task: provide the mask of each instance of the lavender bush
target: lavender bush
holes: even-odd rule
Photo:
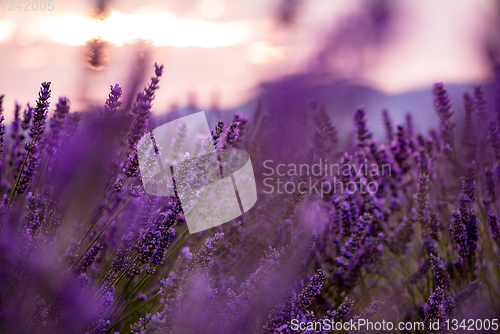
[[[327,319],[338,322],[362,319],[407,322],[424,321],[425,329],[399,331],[409,333],[449,332],[444,322],[455,319],[499,319],[500,310],[500,227],[497,191],[500,178],[500,77],[494,115],[487,112],[481,86],[463,95],[465,118],[458,121],[445,85],[437,83],[433,91],[436,112],[441,122],[428,135],[414,131],[410,114],[404,124],[394,124],[388,110],[382,111],[387,138],[377,138],[370,129],[363,106],[353,113],[354,144],[342,145],[325,107],[315,103],[298,104],[299,112],[288,111],[287,97],[282,94],[283,103],[270,98],[266,107],[262,103],[250,118],[238,112],[230,122],[219,121],[212,131],[212,142],[217,149],[240,148],[250,153],[259,189],[257,205],[238,219],[201,233],[189,234],[178,197],[153,197],[143,191],[136,152],[138,140],[151,128],[151,109],[164,67],[155,65],[154,75],[130,108],[122,108],[122,87],[113,85],[101,110],[82,114],[71,111],[70,98],[62,97],[55,103],[48,82],[43,82],[33,107],[16,105],[10,129],[0,116],[0,189],[3,196],[0,207],[0,333],[328,333],[326,328],[295,329],[293,324],[321,322]],[[262,186],[265,161],[312,164],[324,159],[343,164],[391,166],[391,174],[369,173],[341,174],[340,179],[346,184],[352,181],[362,186],[376,185],[377,191],[338,192],[331,189],[319,192],[267,192]],[[289,175],[285,176],[296,184],[331,181],[332,175]],[[281,119],[296,115],[289,128],[282,128]],[[179,127],[176,142],[182,141],[186,133]],[[368,329],[351,329],[337,332],[363,332]],[[438,329],[430,325],[439,320]],[[0,113],[5,109],[0,98]],[[461,131],[455,124],[463,123]]]

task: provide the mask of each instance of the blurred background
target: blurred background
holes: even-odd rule
[[[126,107],[133,103],[135,95],[152,75],[154,62],[165,64],[165,70],[153,108],[153,115],[175,114],[183,110],[205,110],[218,118],[220,110],[253,112],[262,95],[284,82],[300,83],[300,91],[314,89],[310,99],[327,104],[330,113],[351,115],[359,104],[366,104],[369,117],[377,117],[386,106],[398,122],[408,110],[416,113],[416,126],[423,126],[428,115],[435,122],[430,91],[433,83],[441,81],[446,84],[459,106],[462,91],[480,83],[488,85],[493,77],[492,67],[500,52],[500,2],[493,0],[261,0],[147,0],[139,2],[130,0],[99,1],[63,0],[30,0],[30,11],[25,11],[14,1],[0,4],[0,93],[5,95],[4,104],[6,120],[11,121],[15,100],[21,104],[34,103],[41,81],[52,81],[53,97],[68,96],[72,110],[83,111],[102,107],[109,91],[109,86],[118,83],[123,87]]]

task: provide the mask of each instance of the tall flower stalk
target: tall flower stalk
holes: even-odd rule
[[[25,193],[32,179],[39,160],[38,144],[41,140],[45,127],[45,123],[47,118],[48,110],[50,104],[48,101],[51,95],[50,82],[43,82],[40,89],[36,106],[34,109],[31,124],[29,128],[29,132],[31,137],[31,141],[25,145],[26,154],[19,173],[13,186],[9,196],[10,201],[12,201],[16,193]]]

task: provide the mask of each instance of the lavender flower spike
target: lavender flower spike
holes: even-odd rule
[[[389,115],[389,113],[387,109],[384,109],[383,112],[383,120],[387,138],[389,143],[390,144],[391,144],[394,138],[394,131],[393,127],[392,120]]]
[[[430,296],[424,308],[425,314],[424,322],[428,327],[432,321],[432,323],[439,321],[440,329],[444,327],[444,323],[447,319],[447,311],[446,313],[447,308],[445,294],[444,290],[438,286],[434,292]]]
[[[90,250],[86,253],[84,255],[82,259],[79,263],[77,267],[74,268],[75,273],[80,274],[86,273],[86,272],[95,260],[100,251],[101,251],[102,247],[100,244],[97,244],[92,246]]]
[[[446,290],[449,288],[450,284],[450,279],[448,274],[446,271],[446,267],[444,261],[437,255],[431,254],[431,263],[434,274],[435,282],[436,280],[436,285]]]
[[[70,104],[70,100],[66,97],[60,97],[58,102],[56,106],[56,109],[50,120],[50,126],[51,130],[48,150],[55,149],[55,148],[59,140],[63,127],[66,116],[69,114]]]
[[[30,126],[33,114],[33,109],[30,105],[29,102],[23,112],[23,118],[21,123],[21,127],[23,130],[27,130]]]
[[[44,131],[49,105],[48,98],[49,100],[51,92],[50,89],[50,82],[43,82],[39,94],[37,105],[34,110],[32,122],[29,130],[32,138],[31,142],[25,144],[25,148],[27,152],[27,156],[25,158],[25,162],[22,167],[21,173],[15,188],[14,189],[19,193],[24,193],[28,187],[34,174],[39,161],[38,142],[39,142]],[[11,197],[12,199],[13,194],[12,192]]]
[[[114,85],[116,86],[110,86],[111,91],[109,94],[104,106],[104,110],[103,115],[106,117],[114,116],[117,110],[122,104],[119,100],[122,95],[122,88],[117,84]]]
[[[493,239],[500,248],[500,223],[499,223],[497,215],[489,211],[488,215],[489,225],[491,234]]]
[[[494,153],[495,157],[498,162],[500,162],[500,140],[499,129],[497,126],[496,122],[492,121],[488,125],[489,134],[488,139],[490,146]]]
[[[150,112],[155,92],[159,87],[159,78],[162,74],[163,70],[163,66],[158,66],[155,62],[155,77],[152,77],[150,83],[142,92],[137,95],[135,104],[134,105],[132,113],[132,121],[130,131],[128,137],[128,141],[131,147],[132,146],[137,143],[147,129]]]
[[[484,91],[480,85],[474,87],[474,93],[475,101],[478,112],[480,116],[484,116],[484,112],[486,104],[486,102],[484,98]]]
[[[357,110],[355,114],[355,122],[358,142],[358,146],[362,148],[367,146],[367,141],[371,138],[371,134],[367,125],[366,117],[365,108],[364,106],[360,106]]]
[[[352,310],[354,304],[353,300],[346,298],[344,302],[340,305],[339,305],[337,309],[333,311],[328,311],[327,314],[331,320],[332,319],[335,322],[339,322],[343,321],[345,316]]]
[[[445,143],[452,146],[452,131],[455,125],[451,120],[453,113],[451,110],[451,103],[449,94],[442,83],[435,84],[433,89],[434,99],[434,103],[436,111],[440,119],[440,125],[441,135]]]
[[[476,146],[477,146],[475,134],[474,129],[473,115],[476,108],[474,99],[469,93],[465,92],[463,95],[465,111],[465,117],[463,126],[462,131],[462,145],[465,151],[466,160],[470,161],[474,160],[476,153]]]
[[[30,133],[32,137],[39,136],[43,134],[47,117],[47,114],[50,103],[48,101],[51,95],[50,87],[51,83],[49,82],[43,82],[41,90],[40,90],[37,102],[37,105],[34,110],[33,118],[32,123],[30,127]]]
[[[4,116],[2,114],[0,117],[0,155],[3,151],[4,141],[5,128],[5,125],[2,124],[4,120]]]
[[[454,297],[457,308],[458,307],[470,297],[479,289],[481,285],[481,281],[475,280],[477,281],[474,281],[470,282],[466,288],[460,292]]]
[[[4,142],[5,126],[2,124],[4,120],[4,116],[2,115],[3,111],[3,107],[2,109],[4,95],[1,95],[0,98],[0,155],[3,151]]]
[[[496,63],[494,67],[495,81],[495,109],[497,117],[497,127],[500,128],[500,63]]]

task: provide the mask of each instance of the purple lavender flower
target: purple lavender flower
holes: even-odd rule
[[[496,63],[494,67],[495,81],[495,108],[497,119],[497,127],[500,128],[500,63]]]
[[[321,291],[327,273],[323,269],[318,269],[317,274],[310,278],[310,282],[300,293],[293,297],[287,302],[271,311],[267,321],[260,333],[263,334],[268,334],[276,333],[276,329],[282,325],[290,322],[300,310],[307,308],[311,304],[313,300]]]
[[[20,125],[21,122],[20,117],[20,111],[21,107],[16,101],[15,106],[14,115],[14,119],[11,125],[11,138],[15,140],[19,137]]]
[[[385,130],[386,136],[389,144],[391,144],[394,138],[394,132],[393,127],[392,120],[389,115],[389,113],[387,109],[384,109],[383,112],[383,119]]]
[[[89,251],[84,254],[82,258],[78,263],[78,265],[74,268],[74,272],[79,275],[79,274],[83,274],[86,273],[90,266],[93,264],[102,248],[101,244],[96,244],[91,247]]]
[[[0,157],[2,152],[3,154],[4,140],[5,130],[5,126],[3,123],[3,122],[5,119],[3,115],[1,115],[0,118]]]
[[[458,252],[461,258],[467,258],[468,254],[468,250],[466,244],[466,240],[467,236],[466,231],[466,227],[461,216],[459,212],[453,212],[452,217],[449,228],[452,240],[458,248]]]
[[[150,223],[139,231],[139,237],[134,248],[139,255],[138,259],[142,264],[146,264],[149,262],[156,265],[160,264],[163,260],[166,252],[166,250],[171,238],[175,235],[175,230],[172,228],[178,219],[178,215],[175,211],[168,210],[166,213],[160,212],[156,214]]]
[[[139,162],[137,154],[137,144],[134,144],[133,147],[132,153],[129,154],[124,168],[123,167],[123,171],[127,177],[140,177],[139,168]]]
[[[353,229],[353,236],[347,240],[345,244],[341,250],[342,257],[338,258],[338,262],[340,267],[347,271],[353,268],[357,263],[362,252],[362,241],[363,241],[365,232],[368,227],[371,217],[369,214],[365,213],[362,217],[361,215]]]
[[[1,95],[0,98],[0,155],[3,151],[4,142],[5,126],[6,125],[2,124],[4,120],[3,111],[3,101],[4,95]]]
[[[389,244],[389,248],[395,253],[399,254],[403,254],[408,250],[408,246],[412,239],[414,234],[414,226],[413,224],[414,220],[406,218],[406,215],[398,225],[393,233],[388,236],[390,237]]]
[[[128,137],[129,145],[132,146],[137,143],[148,128],[148,122],[152,105],[156,90],[159,88],[159,78],[161,77],[163,70],[163,66],[158,66],[155,62],[155,77],[152,77],[150,83],[142,92],[138,94],[132,112],[132,117],[131,126]]]
[[[440,330],[445,326],[444,322],[448,319],[447,312],[447,307],[445,295],[445,291],[439,286],[438,286],[429,298],[425,306],[425,313],[424,322],[431,330],[430,322],[434,323],[439,321]]]
[[[19,159],[22,154],[23,153],[19,152],[22,140],[24,140],[24,134],[22,133],[21,126],[20,111],[21,107],[16,101],[15,106],[14,115],[14,119],[11,125],[11,135],[12,141],[9,158],[8,165],[13,170],[8,174],[13,174],[17,175],[19,171],[17,167],[16,160]],[[21,158],[24,159],[24,157]]]
[[[352,322],[358,322],[358,319],[361,319],[372,320],[374,316],[376,316],[382,309],[383,304],[384,306],[384,301],[373,301],[362,313],[358,314],[353,317]],[[369,330],[366,328],[358,328],[360,329],[355,329],[350,332],[350,334],[367,332]]]
[[[30,134],[32,138],[40,136],[43,134],[45,128],[45,124],[47,117],[48,109],[50,104],[48,101],[51,93],[50,88],[51,82],[42,82],[42,87],[39,93],[37,104],[34,110],[32,123],[30,127]]]
[[[351,236],[351,230],[353,226],[352,214],[350,206],[348,202],[343,202],[340,207],[341,213],[341,225],[342,229],[341,229],[343,236],[347,237]]]
[[[117,109],[123,104],[119,100],[122,95],[122,88],[117,84],[114,85],[116,86],[110,86],[110,88],[111,92],[109,94],[104,106],[104,110],[103,115],[106,117],[110,117],[116,114]],[[161,76],[161,71],[158,76],[158,74],[157,73],[157,77]]]
[[[233,116],[233,121],[229,127],[224,138],[222,148],[224,149],[233,148],[240,142],[242,137],[244,133],[245,128],[248,121],[248,117],[240,113],[235,113]]]
[[[225,129],[225,121],[221,120],[216,124],[216,125],[214,130],[211,130],[212,138],[213,143],[214,147],[218,148],[219,146],[219,140],[221,136]]]
[[[80,112],[74,112],[67,114],[69,115],[65,118],[64,131],[64,135],[66,136],[70,136],[74,135],[77,129],[81,119],[82,115]]]
[[[471,206],[475,199],[476,193],[476,166],[474,161],[467,166],[464,178],[462,176],[462,192],[458,195],[459,206],[456,212],[452,213],[452,220],[449,227],[452,239],[457,246],[457,250],[464,264],[472,270],[475,260],[475,251],[477,247],[477,241],[479,236],[478,229],[479,221]]]
[[[453,147],[452,138],[452,132],[455,125],[451,120],[453,113],[451,110],[451,103],[449,94],[442,83],[435,84],[433,89],[434,99],[434,103],[435,109],[440,119],[440,126],[441,136],[445,144],[447,144]]]
[[[499,128],[496,123],[496,122],[491,121],[488,125],[489,135],[488,140],[493,151],[496,159],[499,163],[500,161],[500,139]]]
[[[327,140],[332,143],[336,143],[338,141],[337,136],[337,131],[331,122],[326,110],[326,108],[323,104],[321,107],[317,108],[313,115],[313,121],[324,137]]]
[[[32,118],[33,113],[33,109],[34,108],[30,107],[29,102],[23,112],[23,119],[21,125],[21,126],[23,130],[27,130],[30,126]]]
[[[51,131],[49,135],[48,141],[48,145],[47,150],[55,150],[59,145],[59,141],[61,134],[63,130],[63,126],[66,118],[69,113],[70,105],[69,106],[70,100],[66,97],[60,97],[58,102],[56,105],[56,109],[53,114],[50,120],[50,125]]]
[[[213,255],[216,247],[222,243],[224,235],[224,233],[216,233],[213,238],[207,238],[204,245],[201,248],[192,258],[188,267],[188,270],[191,271],[195,269],[200,269],[208,273],[208,270],[214,261]]]
[[[496,187],[492,172],[490,169],[486,169],[485,172],[485,180],[487,191],[487,199],[488,203],[486,204],[487,206],[491,203],[495,203],[497,199],[496,191]]]
[[[470,282],[466,288],[458,293],[454,298],[456,306],[457,307],[459,307],[479,289],[481,285],[481,281],[475,280],[477,281]]]
[[[332,321],[335,322],[340,322],[344,321],[345,317],[352,311],[354,304],[353,300],[346,298],[346,300],[341,304],[333,311],[328,311],[327,314]]]
[[[39,161],[40,154],[38,151],[38,144],[44,132],[49,105],[48,99],[50,98],[50,82],[43,82],[38,96],[37,105],[34,110],[32,122],[30,128],[30,135],[33,139],[25,145],[26,154],[15,189],[16,193],[24,193],[32,180],[34,173]]]
[[[483,112],[486,104],[486,102],[484,98],[484,91],[480,85],[474,87],[474,94],[475,100],[477,107],[478,111],[481,113]]]
[[[446,266],[444,262],[439,255],[431,254],[431,264],[434,274],[434,278],[437,286],[441,287],[443,290],[447,290],[449,288],[450,284],[450,278],[447,272],[446,271]]]
[[[429,193],[429,179],[428,175],[424,174],[419,174],[419,180],[417,188],[417,192],[413,195],[416,203],[414,209],[412,209],[413,213],[413,220],[420,223],[422,227],[423,237],[429,236],[436,240],[438,238],[436,229],[432,226],[431,219],[431,211],[429,207],[430,196]]]
[[[468,204],[472,204],[475,200],[476,196],[476,165],[475,161],[471,161],[473,162],[470,162],[466,169],[464,178],[463,176],[462,179],[462,192],[468,199]]]
[[[474,128],[473,115],[476,108],[474,100],[469,93],[465,92],[463,95],[465,111],[465,117],[462,132],[462,146],[465,151],[465,156],[467,161],[475,160],[477,146]]]
[[[368,140],[370,140],[372,136],[372,135],[367,125],[365,109],[364,106],[360,106],[357,110],[355,114],[355,120],[356,130],[358,145],[361,148],[367,147],[368,143]]]
[[[127,270],[130,266],[130,256],[132,252],[132,249],[136,236],[133,232],[133,230],[129,230],[122,236],[121,240],[121,244],[115,256],[111,265],[111,269],[113,270],[113,273],[109,272],[107,273],[107,277],[108,281],[113,281],[113,274],[119,273],[123,270]]]
[[[467,210],[463,212],[459,210],[452,215],[452,221],[450,225],[450,231],[452,239],[457,246],[458,253],[466,265],[472,269],[475,261],[475,253],[479,236],[478,228],[479,220],[472,210]]]
[[[3,153],[4,144],[5,126],[3,123],[4,119],[4,117],[5,116],[1,115],[1,111],[0,109],[0,187],[1,186],[3,182],[2,181],[1,175],[3,171],[3,166],[2,162],[3,158],[2,152]],[[1,104],[1,100],[3,97],[3,95],[0,99],[0,104]],[[1,109],[1,105],[0,107],[0,108]]]
[[[410,147],[410,143],[404,127],[403,125],[398,125],[397,128],[396,140],[392,142],[391,148],[394,158],[398,164],[401,174],[405,174],[411,167],[411,164],[409,163],[409,159],[411,151]]]
[[[60,132],[62,126],[64,122],[65,117],[68,115],[70,107],[69,105],[70,103],[69,99],[66,97],[60,97],[58,102],[56,105],[56,109],[50,121],[50,126],[52,131],[55,131]]]
[[[491,234],[493,239],[500,248],[500,223],[499,223],[497,215],[492,212],[489,212],[488,215],[489,226]]]
[[[413,138],[414,134],[414,128],[413,117],[411,113],[406,113],[405,118],[405,126],[407,130],[407,134],[408,138],[410,141],[411,143],[411,138]]]

